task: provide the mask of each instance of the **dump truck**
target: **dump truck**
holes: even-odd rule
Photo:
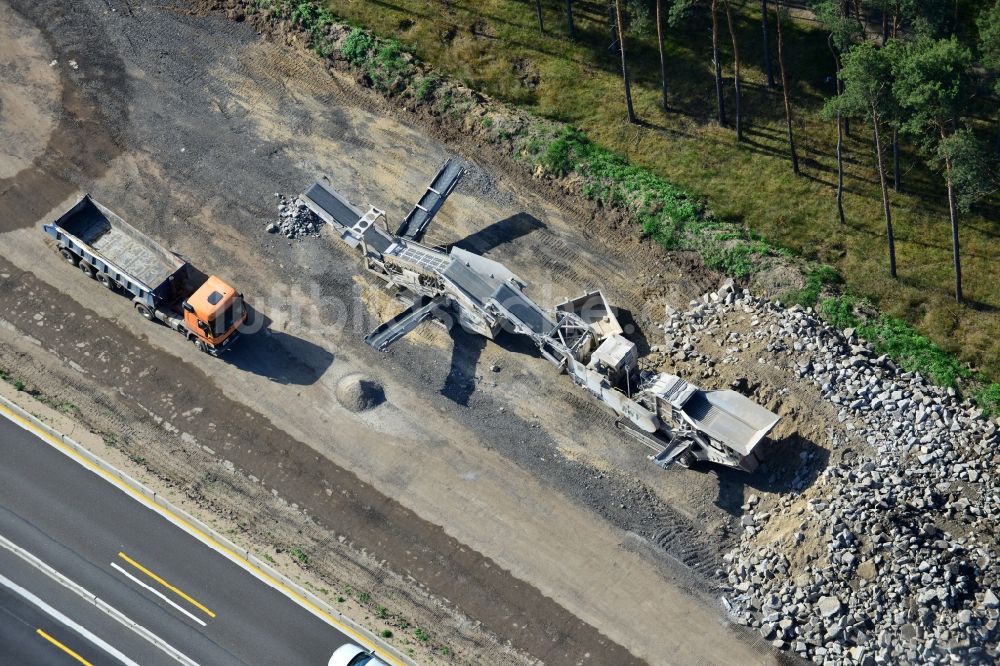
[[[166,249],[86,194],[51,224],[43,224],[43,231],[54,240],[54,247],[66,261],[109,290],[130,295],[136,311],[147,320],[162,323],[181,333],[201,351],[217,356],[231,347],[239,336],[238,328],[247,320],[247,314],[242,294],[218,277],[205,275],[177,254]]]

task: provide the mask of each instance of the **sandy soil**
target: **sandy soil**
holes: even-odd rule
[[[49,51],[38,30],[5,5],[0,10],[0,41],[6,45],[0,58],[0,71],[4,84],[0,91],[0,178],[8,178],[28,167],[43,153],[54,126],[59,98],[59,78],[55,68],[57,63],[48,62]]]
[[[158,475],[223,512],[265,543],[305,543],[313,562],[342,587],[357,576],[380,602],[432,626],[431,633],[461,661],[511,664],[533,659],[550,663],[754,663],[772,659],[729,628],[714,589],[714,566],[743,495],[745,479],[703,471],[662,473],[645,461],[642,448],[616,434],[609,416],[516,340],[489,343],[427,325],[388,354],[373,353],[360,339],[392,304],[368,309],[357,296],[371,288],[333,238],[280,241],[262,231],[275,215],[273,192],[296,193],[322,174],[357,204],[373,203],[400,220],[444,158],[456,151],[468,161],[470,174],[435,223],[434,239],[459,242],[501,260],[532,285],[531,293],[543,304],[598,286],[639,325],[636,337],[652,336],[666,302],[684,302],[713,280],[640,244],[615,248],[594,232],[586,207],[575,208],[469,146],[442,142],[299,51],[261,41],[245,26],[151,5],[94,1],[74,4],[0,2],[0,9],[37,29],[15,42],[0,39],[0,63],[20,49],[38,100],[61,100],[56,120],[19,156],[0,155],[0,190],[3,326],[0,360],[46,393],[80,407],[94,427],[115,434]],[[85,190],[184,256],[238,285],[265,325],[222,361],[206,358],[171,331],[139,320],[126,299],[106,293],[46,249],[36,225],[56,214],[78,190]],[[339,406],[334,394],[340,378],[360,371],[385,386],[385,403],[355,414]],[[290,532],[279,509],[260,506],[277,496],[299,520]],[[78,68],[47,66],[76,59]]]

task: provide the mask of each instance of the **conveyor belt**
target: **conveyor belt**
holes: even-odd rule
[[[497,289],[491,299],[499,309],[506,314],[508,319],[521,323],[537,336],[547,336],[555,329],[556,325],[535,303],[518,291],[503,283]]]
[[[403,221],[396,233],[405,238],[419,240],[429,223],[441,207],[462,176],[463,170],[459,162],[454,159],[449,159],[441,168],[419,201]]]
[[[441,273],[444,278],[475,301],[478,306],[484,306],[494,292],[496,287],[481,274],[458,261],[450,261]]]
[[[303,195],[303,199],[307,206],[324,221],[344,227],[351,228],[362,217],[362,213],[353,206],[341,195],[328,187],[318,180]]]
[[[382,351],[394,342],[405,335],[429,317],[441,304],[442,298],[432,298],[423,295],[418,301],[392,319],[382,324],[365,337],[365,342],[377,350]]]

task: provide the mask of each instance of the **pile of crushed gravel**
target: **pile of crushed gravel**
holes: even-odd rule
[[[353,412],[361,412],[377,406],[385,400],[384,390],[379,382],[356,373],[347,375],[338,382],[336,393],[337,398],[343,407]]]
[[[271,222],[266,225],[266,232],[274,234],[279,233],[290,239],[302,236],[318,236],[323,223],[299,198],[290,199],[279,193],[275,193],[278,203],[279,218],[277,222]]]
[[[1000,484],[997,425],[952,390],[934,386],[916,373],[905,372],[852,334],[828,327],[809,310],[783,308],[727,286],[696,301],[687,312],[672,312],[665,326],[669,346],[679,349],[712,329],[729,327],[738,320],[749,329],[728,353],[756,352],[747,360],[786,373],[791,390],[818,392],[838,413],[823,447],[842,454],[812,484],[796,483],[789,491],[762,498],[752,494],[743,506],[741,542],[725,559],[730,592],[725,596],[734,620],[754,628],[777,647],[822,664],[943,663],[996,663],[1000,616]]]

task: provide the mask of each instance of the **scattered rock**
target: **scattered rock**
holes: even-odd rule
[[[318,217],[299,199],[290,200],[279,193],[274,193],[278,203],[279,218],[277,222],[269,222],[265,227],[267,233],[275,234],[280,233],[290,240],[302,236],[318,236],[324,221]]]
[[[817,606],[821,614],[825,619],[835,615],[841,611],[841,602],[837,597],[825,596],[818,599]]]
[[[859,577],[869,581],[875,578],[876,570],[874,562],[871,560],[867,560],[861,563],[857,568],[856,573]]]
[[[787,374],[788,386],[777,389],[761,384],[754,392],[755,399],[771,388],[769,407],[781,413],[785,397],[799,391],[817,394],[835,416],[814,444],[830,453],[830,463],[816,471],[811,451],[781,452],[767,478],[773,484],[779,469],[788,469],[788,489],[747,498],[739,522],[739,545],[723,557],[732,618],[761,632],[762,638],[820,664],[934,663],[995,663],[1000,647],[1000,600],[994,591],[1000,580],[1000,567],[992,553],[997,551],[996,523],[1000,516],[1000,479],[992,459],[1000,439],[996,425],[951,391],[933,385],[916,373],[903,371],[850,330],[841,332],[826,325],[809,308],[785,308],[736,289],[720,289],[692,302],[688,311],[669,310],[663,326],[665,358],[703,370],[708,364],[701,338],[711,337],[722,351],[721,366],[748,356],[778,375]]]

